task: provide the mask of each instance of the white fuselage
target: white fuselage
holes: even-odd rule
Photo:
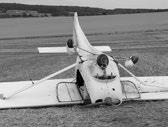
[[[122,103],[122,90],[121,86],[120,77],[119,73],[118,68],[115,62],[111,60],[107,68],[106,77],[102,78],[103,72],[99,66],[96,63],[95,59],[91,59],[83,62],[84,63],[80,63],[80,59],[78,58],[77,57],[77,62],[79,63],[76,69],[77,70],[80,72],[84,81],[85,86],[90,97],[92,103],[95,103],[100,101],[104,101],[105,98],[110,97],[113,101],[113,99],[117,99],[121,101]],[[109,59],[111,59],[110,57]]]

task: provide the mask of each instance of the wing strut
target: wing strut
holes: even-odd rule
[[[148,85],[146,83],[142,81],[138,78],[126,68],[124,66],[114,59],[114,62],[123,69],[129,74],[136,80],[141,84],[144,85]],[[138,90],[142,90],[142,88],[139,84],[138,86],[136,85],[138,89]]]
[[[6,96],[1,97],[4,99],[8,99],[24,91],[28,90],[28,89],[33,87],[51,78],[64,72],[76,66],[78,64],[76,63],[74,64],[73,64],[67,67],[52,74],[48,76],[43,78],[35,83],[28,86],[26,86],[20,89],[9,95],[5,97]]]
[[[117,64],[123,69],[134,78],[141,84],[144,85],[148,85],[146,83],[142,81],[138,78],[132,73],[122,65],[119,63]],[[139,87],[140,89],[140,86]]]

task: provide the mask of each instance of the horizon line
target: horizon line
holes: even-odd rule
[[[30,5],[35,6],[53,6],[51,7],[58,6],[62,6],[75,7],[82,7],[95,8],[103,9],[108,10],[122,9],[148,9],[159,10],[163,10],[168,9],[168,8],[119,8],[121,7],[110,9],[104,8],[92,6],[84,6],[70,5],[52,5],[48,4],[50,5],[42,4],[34,4],[22,3],[18,3],[12,2],[14,3],[10,2],[12,3],[6,2],[0,2],[0,4],[17,4],[28,5],[32,6]]]

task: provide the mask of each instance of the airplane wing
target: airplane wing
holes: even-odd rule
[[[74,79],[55,79],[53,80],[47,80],[36,86],[23,92],[16,95],[8,99],[0,99],[0,109],[13,108],[36,107],[53,106],[70,105],[75,104],[79,104],[83,103],[83,101],[74,82],[71,81]],[[29,86],[31,83],[32,85],[31,81],[20,81],[18,82],[4,82],[0,83],[0,93],[2,93],[8,95],[19,89],[20,89],[23,87]],[[35,81],[35,83],[37,82],[39,81]]]
[[[52,80],[47,80],[36,86],[12,97],[8,99],[0,99],[0,109],[15,108],[35,107],[54,106],[72,105],[79,104],[84,104],[83,100],[73,79],[54,79]],[[157,76],[155,77],[137,77],[140,79],[145,82],[149,84],[149,86],[145,86],[141,87],[144,88],[140,90],[135,86],[140,85],[134,78],[130,77],[122,77],[121,79],[122,85],[123,91],[122,89],[123,95],[123,101],[134,100],[159,100],[168,99],[168,76]],[[32,84],[32,82],[30,81],[21,81],[17,82],[4,82],[0,83],[0,94],[2,93],[8,95],[9,95],[15,91],[23,87],[27,87],[27,86]],[[38,82],[39,81],[35,81],[34,83]]]
[[[122,86],[123,90],[123,99],[124,101],[131,100],[159,100],[168,99],[168,76],[155,76],[151,77],[138,77],[141,81],[145,82],[146,85],[140,84],[135,78],[131,77],[125,77],[121,78]],[[138,86],[142,87],[139,90]]]

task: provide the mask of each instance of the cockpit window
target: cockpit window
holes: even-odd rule
[[[95,76],[94,77],[100,80],[106,80],[115,79],[116,77],[116,76],[112,74],[110,75],[98,75],[98,74]]]

